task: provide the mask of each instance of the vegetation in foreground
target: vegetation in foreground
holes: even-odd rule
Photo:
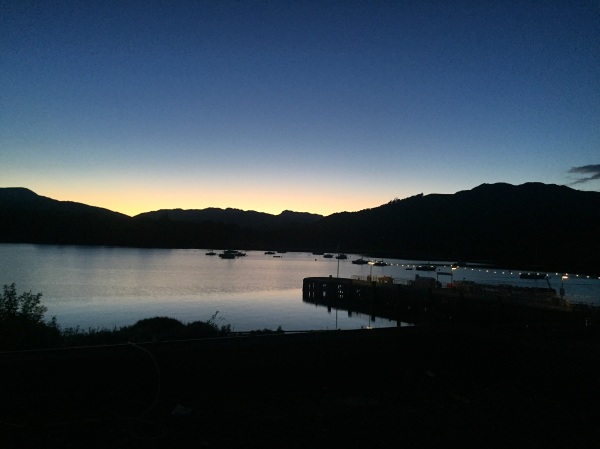
[[[42,293],[25,292],[18,294],[14,283],[10,285],[4,285],[0,300],[0,351],[101,345],[209,338],[228,336],[233,333],[230,325],[218,325],[218,311],[208,321],[195,321],[187,324],[171,317],[156,317],[139,320],[133,325],[110,329],[104,328],[83,330],[78,327],[61,329],[54,316],[48,322],[43,318],[48,309],[41,304]],[[269,333],[274,331],[264,329],[255,333]],[[281,328],[274,332],[282,332]]]

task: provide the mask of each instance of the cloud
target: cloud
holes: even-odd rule
[[[571,183],[572,185],[579,184],[587,182],[596,180],[600,180],[600,164],[593,165],[589,165],[571,168],[568,172],[579,175],[589,175],[580,178]]]

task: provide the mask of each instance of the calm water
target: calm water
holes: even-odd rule
[[[417,274],[436,277],[435,273],[415,272],[406,268],[422,262],[393,259],[385,259],[391,265],[384,267],[351,264],[351,260],[360,257],[352,254],[347,260],[327,259],[307,253],[282,253],[276,258],[261,251],[248,251],[246,258],[228,259],[205,255],[207,250],[182,250],[6,244],[0,244],[0,285],[15,283],[18,292],[29,291],[43,293],[42,302],[48,309],[47,317],[56,316],[60,326],[89,328],[122,326],[132,324],[139,319],[157,316],[169,316],[187,322],[210,319],[216,314],[218,325],[230,324],[234,331],[246,331],[266,328],[275,329],[280,326],[286,331],[305,330],[349,329],[396,326],[397,322],[377,318],[374,322],[367,316],[332,310],[302,301],[302,282],[305,277],[330,275],[344,277],[375,275],[392,276],[397,283],[407,282]],[[488,283],[509,283],[533,286],[547,286],[546,281],[522,281],[516,271],[461,268],[454,272],[454,280],[471,280]],[[564,282],[567,298],[577,302],[600,304],[600,280],[571,275]],[[550,273],[551,287],[559,289],[561,281],[561,274]],[[447,282],[451,279],[444,275],[439,281]]]

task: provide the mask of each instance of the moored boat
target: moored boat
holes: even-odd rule
[[[246,253],[242,251],[236,250],[225,250],[224,252],[219,254],[219,257],[225,259],[233,259],[239,257],[246,256]]]
[[[519,277],[522,279],[535,279],[533,280],[542,279],[546,279],[547,275],[544,273],[534,273],[528,272],[526,273],[520,273]]]
[[[436,270],[436,266],[434,265],[418,265],[418,266],[414,268],[419,271],[434,271]]]

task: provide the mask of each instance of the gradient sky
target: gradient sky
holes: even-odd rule
[[[420,193],[453,193],[486,183],[503,182],[514,184],[533,182],[568,185],[581,190],[600,190],[600,3],[596,1],[307,1],[52,1],[0,0],[0,187],[26,187],[43,196],[100,206],[130,215],[165,208],[201,209],[208,207],[231,207],[277,214],[286,209],[324,214],[361,210]]]

